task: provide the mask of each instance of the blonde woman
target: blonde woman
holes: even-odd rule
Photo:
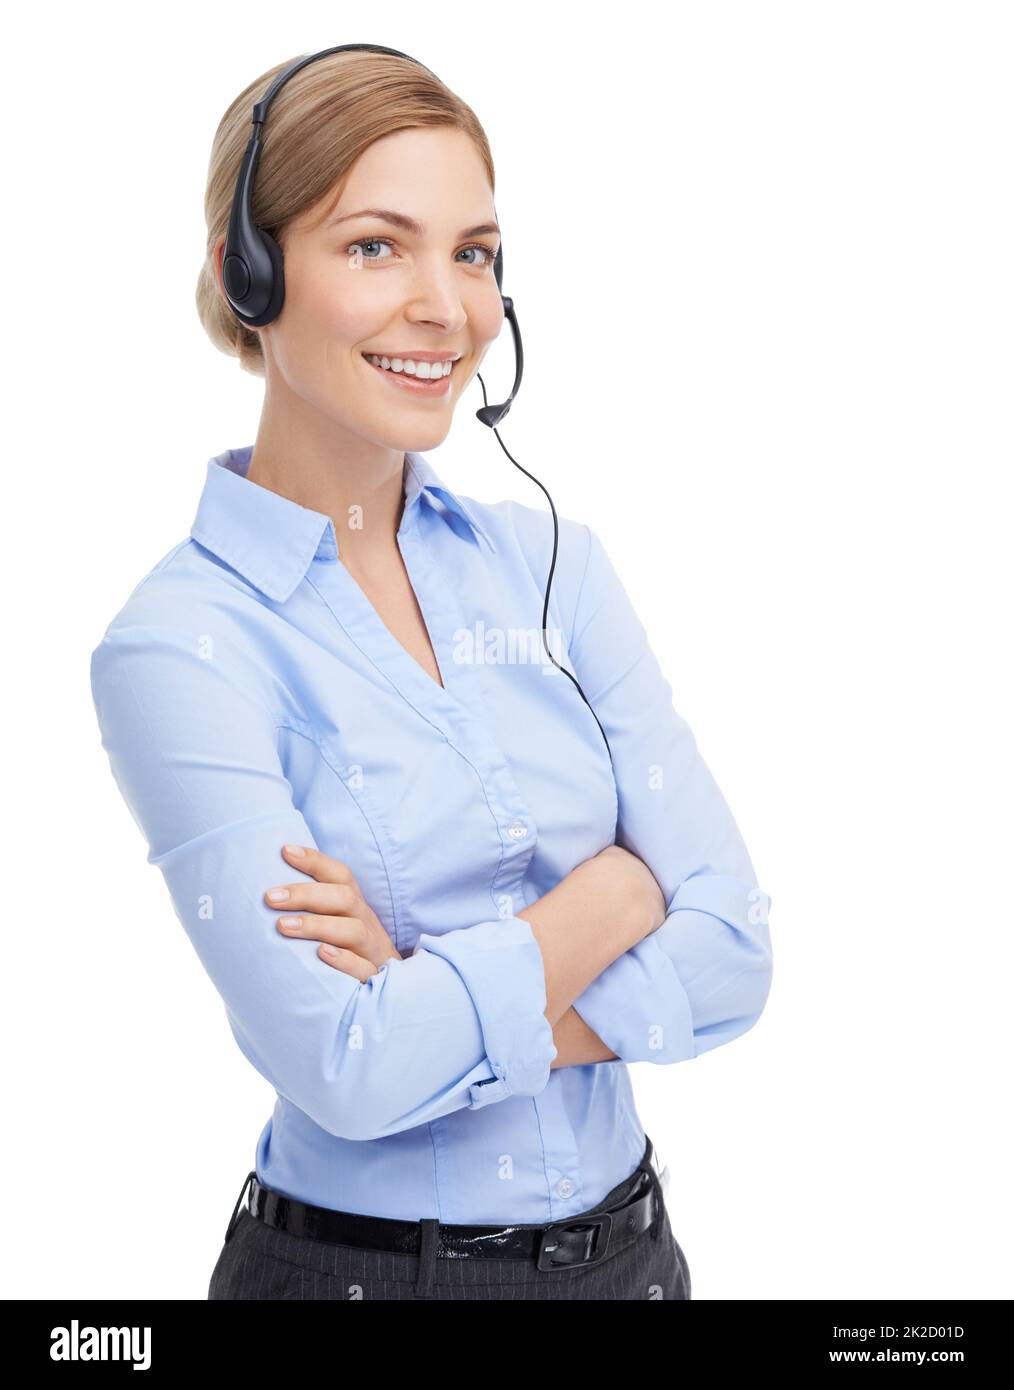
[[[248,201],[253,222],[275,239],[285,271],[282,309],[259,324],[237,312],[245,271],[222,262],[255,103],[291,63],[256,78],[230,105],[215,136],[205,197],[209,239],[196,304],[211,341],[266,383],[257,441],[211,459],[191,532],[136,587],[92,654],[92,693],[113,773],[166,880],[176,912],[222,998],[237,1045],[277,1092],[210,1281],[209,1299],[689,1299],[690,1269],[668,1221],[657,1157],[636,1113],[627,1062],[682,1062],[744,1034],[764,1008],[771,975],[767,906],[736,825],[685,724],[600,539],[583,523],[563,518],[546,628],[568,680],[542,654],[542,607],[554,536],[548,513],[509,501],[484,505],[445,486],[425,455],[441,443],[505,316],[494,264],[500,245],[489,144],[472,110],[417,61],[393,51],[349,45],[302,62],[272,97]]]

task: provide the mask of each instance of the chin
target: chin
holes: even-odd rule
[[[449,411],[446,417],[429,421],[407,421],[402,425],[387,418],[376,432],[370,432],[378,442],[396,451],[424,453],[436,448],[447,439],[452,421],[452,415]]]

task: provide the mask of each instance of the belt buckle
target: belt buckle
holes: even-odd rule
[[[596,1264],[603,1259],[608,1248],[609,1236],[612,1226],[612,1215],[605,1211],[582,1220],[553,1223],[544,1230],[540,1243],[536,1261],[537,1268],[543,1271]],[[560,1262],[552,1260],[551,1253],[557,1247],[552,1238],[554,1232],[562,1230],[582,1231],[590,1227],[589,1236],[594,1236],[594,1244],[590,1245],[583,1260],[564,1261]]]

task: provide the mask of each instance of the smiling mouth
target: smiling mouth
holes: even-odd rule
[[[384,354],[361,353],[365,360],[379,369],[397,376],[403,376],[420,382],[439,381],[450,375],[460,358],[450,359],[440,362],[417,361],[407,358],[390,357]]]
[[[412,396],[418,403],[428,399],[438,404],[450,403],[456,387],[451,379],[456,363],[426,364],[437,369],[440,374],[432,377],[421,377],[412,372],[393,369],[393,362],[400,362],[401,359],[385,359],[375,354],[361,354],[371,370],[384,379],[389,387],[403,398]],[[382,364],[383,360],[388,360],[392,365],[385,369]]]

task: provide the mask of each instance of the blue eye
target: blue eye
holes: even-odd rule
[[[352,252],[356,248],[364,248],[374,246],[386,246],[390,248],[390,242],[380,238],[368,238],[351,244],[348,248],[348,252]],[[364,254],[364,259],[370,260],[385,259],[388,257],[380,257],[368,254]]]
[[[481,252],[487,257],[484,262],[469,261],[465,264],[474,265],[479,264],[480,266],[491,265],[495,258],[496,252],[491,248],[483,244],[472,244],[462,248],[462,251]]]
[[[390,239],[382,237],[363,238],[346,246],[346,254],[350,256],[357,252],[362,261],[378,263],[382,260],[394,258],[393,243]],[[473,242],[459,249],[459,254],[481,252],[486,260],[478,260],[458,261],[459,264],[482,269],[492,269],[497,251],[488,245]],[[390,255],[380,255],[369,253],[366,248],[387,247]]]

